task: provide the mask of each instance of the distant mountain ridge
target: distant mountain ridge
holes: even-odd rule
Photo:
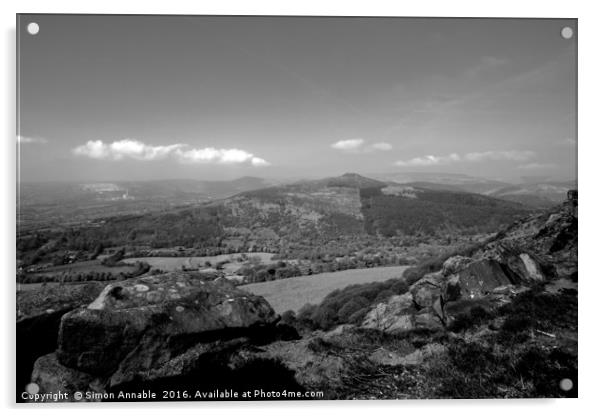
[[[407,237],[440,239],[496,232],[531,210],[524,205],[487,196],[461,191],[439,190],[376,180],[356,174],[349,173],[341,176],[247,190],[228,197],[177,206],[163,206],[159,209],[111,215],[103,204],[98,209],[99,216],[76,224],[51,229],[44,240],[55,245],[54,250],[87,250],[98,245],[104,247],[193,248],[199,253],[208,255],[243,252],[269,252],[297,258],[306,254],[341,253],[381,244],[393,250]],[[19,247],[25,248],[37,245],[36,234],[25,233]],[[243,185],[256,184],[255,180],[242,180]]]
[[[405,185],[377,180],[352,173],[348,173],[338,177],[305,181],[245,192],[215,204],[223,209],[222,219],[228,219],[232,225],[244,218],[245,227],[259,224],[268,229],[271,225],[262,219],[279,219],[280,228],[290,224],[300,224],[323,231],[333,225],[334,218],[338,219],[336,230],[344,234],[363,230],[364,233],[389,236],[420,233],[435,234],[463,230],[477,232],[496,230],[501,223],[511,222],[514,217],[527,211],[527,207],[515,202],[510,202],[461,190],[437,189],[414,185]]]
[[[409,172],[404,173],[376,174],[375,178],[385,181],[394,181],[399,183],[421,187],[434,190],[442,190],[458,192],[462,191],[490,196],[500,199],[520,203],[530,207],[539,208],[548,208],[563,202],[566,198],[568,190],[577,188],[577,181],[533,181],[517,184],[460,174]]]

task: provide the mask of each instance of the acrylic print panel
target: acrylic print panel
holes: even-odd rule
[[[578,29],[576,19],[503,19],[64,15],[17,15],[18,65],[17,367],[17,402],[396,399],[577,397],[577,297],[576,58]]]

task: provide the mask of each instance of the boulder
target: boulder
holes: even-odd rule
[[[431,307],[434,303],[442,301],[447,302],[456,300],[461,297],[462,293],[458,275],[445,275],[441,272],[427,274],[411,286],[409,290],[412,295],[415,305],[419,308]]]
[[[100,383],[94,376],[65,366],[60,364],[55,354],[51,353],[43,356],[37,359],[34,365],[31,377],[31,382],[37,385],[40,394],[64,392],[70,394],[76,392],[94,392],[103,393],[102,388],[98,388]],[[65,401],[74,401],[73,397],[69,396]]]
[[[168,274],[136,278],[110,284],[102,292],[89,306],[71,312],[63,316],[59,332],[57,356],[62,365],[94,375],[107,377],[116,373],[113,383],[123,383],[140,375],[152,374],[153,370],[172,375],[182,371],[169,362],[191,349],[196,350],[197,355],[212,349],[202,344],[244,337],[251,337],[267,327],[273,328],[277,318],[272,308],[262,297],[249,294],[232,286],[202,281],[187,273],[174,272]]]
[[[414,303],[420,307],[428,307],[432,305],[434,301],[438,299],[443,293],[445,286],[446,279],[444,275],[439,272],[435,273],[426,274],[426,275],[415,283],[409,289],[413,299]]]
[[[410,330],[415,327],[415,319],[414,315],[416,311],[412,295],[410,292],[404,294],[391,297],[387,302],[378,304],[375,308],[368,312],[361,327],[366,328],[377,329],[383,331],[392,333]]]
[[[493,304],[498,306],[510,303],[513,298],[518,294],[526,291],[530,288],[525,286],[507,285],[503,285],[492,290],[490,294],[488,295],[488,299],[493,302]]]
[[[46,285],[32,290],[17,292],[17,318],[16,329],[17,391],[20,392],[30,380],[34,364],[37,358],[55,351],[57,347],[57,340],[62,316],[72,310],[86,305],[99,295],[106,284],[91,282],[83,284]]]
[[[513,284],[498,261],[490,259],[481,259],[470,264],[458,273],[458,283],[462,297],[471,299],[483,297],[490,293],[495,288],[505,285]]]
[[[220,340],[208,343],[200,343],[191,347],[180,353],[171,351],[170,346],[166,344],[160,345],[143,342],[122,361],[111,377],[109,387],[118,387],[133,381],[138,384],[147,384],[188,375],[202,369],[204,364],[210,363],[227,362],[231,354],[248,343],[248,338],[242,337],[224,341]],[[158,358],[153,355],[163,351],[163,355]]]
[[[445,315],[441,311],[440,307],[438,312],[434,306],[438,304],[436,304],[432,307],[426,308],[422,310],[415,314],[413,322],[415,328],[431,329],[435,329],[443,327],[446,323]]]
[[[504,272],[513,284],[523,284],[541,281],[547,278],[542,266],[547,263],[541,257],[519,245],[514,242],[504,242],[506,243],[496,245],[489,249],[485,255],[486,258],[497,261],[504,268]]]
[[[544,276],[540,266],[536,260],[530,255],[526,253],[521,253],[519,256],[523,264],[525,275],[531,280],[536,281],[540,281],[544,280]]]
[[[458,273],[473,261],[471,258],[463,256],[457,255],[449,258],[443,263],[441,272],[443,276],[447,276]]]

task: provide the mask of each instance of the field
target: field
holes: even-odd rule
[[[319,274],[245,285],[239,288],[264,297],[272,306],[278,314],[288,310],[298,311],[306,303],[319,304],[327,294],[335,290],[349,285],[380,281],[385,281],[392,278],[399,278],[408,266],[392,266],[390,267],[379,267],[363,269],[358,269]]]
[[[89,273],[108,273],[115,274],[132,272],[135,269],[133,265],[106,266],[101,264],[100,260],[93,260],[89,261],[82,261],[69,264],[48,267],[36,272],[28,273],[27,277],[39,277],[43,276],[52,277]]]
[[[246,262],[254,258],[258,258],[261,263],[269,263],[274,254],[265,252],[252,252],[247,253],[236,253],[212,256],[194,257],[143,257],[122,259],[123,263],[134,263],[139,261],[148,263],[152,268],[157,268],[167,272],[181,270],[183,266],[188,269],[204,268],[206,262],[210,262],[212,267],[215,267],[217,263],[226,262],[223,266],[226,273],[234,273]],[[244,255],[248,256],[246,260],[239,259]]]

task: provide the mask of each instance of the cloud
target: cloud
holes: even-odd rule
[[[44,144],[48,142],[48,140],[44,138],[38,137],[29,137],[17,135],[17,143],[22,144]]]
[[[508,151],[495,151],[477,152],[469,153],[465,155],[465,159],[469,161],[478,162],[490,160],[500,160],[523,161],[528,160],[534,157],[535,153],[532,151],[523,151],[512,150]]]
[[[270,164],[270,163],[263,159],[258,157],[253,157],[251,160],[252,165],[259,167],[264,166],[269,166]]]
[[[358,138],[354,139],[341,140],[332,144],[331,147],[335,149],[347,151],[353,150],[357,150],[365,143],[364,139]]]
[[[176,154],[180,161],[184,163],[212,163],[229,164],[252,163],[250,164],[257,167],[270,165],[267,161],[246,151],[238,149],[218,149],[211,147],[206,148],[185,150],[177,149]]]
[[[124,140],[116,141],[106,145],[102,140],[89,141],[84,145],[78,146],[73,150],[74,154],[95,159],[105,159],[120,160],[126,158],[148,161],[163,159],[176,150],[184,146],[183,144],[176,144],[164,146],[154,146],[145,144],[137,140],[129,139],[122,139]]]
[[[532,162],[534,163],[530,163],[522,165],[518,167],[519,169],[530,170],[537,170],[553,168],[556,166],[553,164]]]
[[[418,157],[405,161],[399,161],[395,162],[395,165],[400,166],[430,166],[444,164],[462,160],[457,153],[453,153],[446,156],[441,156],[427,155],[422,157]]]
[[[386,142],[378,142],[380,143],[375,143],[371,145],[372,148],[378,150],[385,151],[390,150],[394,147],[392,145]]]
[[[74,155],[103,160],[122,160],[127,158],[136,160],[147,161],[161,160],[173,156],[179,163],[204,163],[237,164],[248,163],[255,167],[268,166],[269,164],[266,160],[246,151],[238,149],[217,149],[212,147],[200,148],[189,148],[187,144],[149,145],[135,139],[125,139],[106,144],[100,140],[90,141],[73,149]]]
[[[456,153],[441,156],[429,155],[418,157],[408,160],[402,160],[395,162],[395,165],[400,166],[428,166],[448,164],[458,162],[480,162],[493,160],[496,161],[504,160],[515,161],[526,161],[534,157],[535,153],[531,151],[523,151],[511,150],[509,151],[496,151],[476,152],[468,153],[462,156]]]
[[[353,139],[341,140],[330,145],[334,149],[335,149],[347,152],[359,153],[361,152],[384,151],[390,150],[394,147],[389,143],[385,142],[381,142],[370,144],[366,143],[365,139],[359,138],[355,138]]]

